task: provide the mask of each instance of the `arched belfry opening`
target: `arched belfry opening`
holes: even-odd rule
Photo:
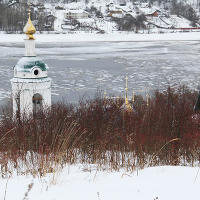
[[[33,114],[39,113],[37,112],[40,111],[41,111],[42,107],[42,102],[43,100],[42,95],[38,94],[40,93],[35,93],[37,94],[34,94],[32,99],[33,103]]]

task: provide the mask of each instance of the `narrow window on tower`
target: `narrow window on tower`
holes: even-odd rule
[[[16,104],[16,118],[19,119],[20,119],[20,93],[18,93],[15,98]]]
[[[34,95],[32,101],[33,99],[33,115],[35,115],[40,111],[42,110],[42,101],[43,99],[41,95],[37,93],[35,94]]]

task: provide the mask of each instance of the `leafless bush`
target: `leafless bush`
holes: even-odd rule
[[[147,106],[146,100],[140,96],[136,96],[133,105],[133,111],[129,112],[121,108],[124,102],[124,98],[116,99],[104,99],[99,96],[92,100],[85,100],[74,106],[60,103],[54,104],[51,109],[40,112],[36,116],[13,121],[10,117],[4,116],[0,125],[0,155],[1,175],[5,176],[13,171],[14,167],[18,173],[32,174],[42,176],[48,173],[54,173],[58,168],[62,168],[68,163],[80,163],[97,164],[100,170],[106,167],[113,170],[119,170],[122,166],[128,170],[133,170],[147,166],[166,165],[193,165],[199,161],[200,143],[200,114],[192,112],[197,97],[197,93],[189,90],[183,86],[176,90],[169,87],[165,92],[155,91]]]

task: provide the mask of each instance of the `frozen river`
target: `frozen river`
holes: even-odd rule
[[[166,42],[168,41],[158,42],[153,41],[151,42],[89,42],[63,43],[52,43],[49,45],[41,44],[37,45],[37,54],[45,60],[49,67],[49,77],[53,79],[52,92],[53,101],[62,100],[66,100],[70,102],[76,102],[82,97],[93,96],[97,90],[107,91],[107,93],[118,95],[123,95],[125,85],[124,81],[126,74],[129,78],[130,97],[132,93],[132,88],[137,93],[144,94],[147,92],[151,92],[156,89],[161,89],[165,88],[169,85],[177,85],[184,84],[195,89],[198,87],[200,80],[200,41],[176,41]],[[0,105],[10,96],[11,87],[10,86],[10,80],[13,76],[13,67],[16,63],[24,54],[24,48],[23,44],[13,44],[5,43],[0,45]]]

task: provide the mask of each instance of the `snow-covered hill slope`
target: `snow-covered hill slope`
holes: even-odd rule
[[[199,13],[199,7],[198,0],[190,1],[192,0],[185,0],[175,4],[171,1],[150,1],[145,2],[141,0],[136,1],[126,0],[82,0],[74,1],[70,0],[64,1],[59,0],[59,1],[48,0],[44,1],[32,0],[31,6],[35,13],[34,23],[38,28],[39,26],[41,31],[54,31],[58,33],[65,32],[70,32],[81,31],[88,32],[109,33],[115,31],[125,31],[146,32],[150,33],[154,32],[167,32],[166,29],[179,29],[183,30],[187,29],[191,29],[195,27],[200,27],[198,19]],[[17,7],[24,6],[23,0],[18,1],[14,0],[9,1],[15,1],[15,3],[12,7]],[[1,30],[7,30],[5,27]],[[42,15],[42,19],[38,19],[41,17]],[[15,24],[13,24],[14,28]]]
[[[151,28],[151,32],[156,32],[158,27],[159,28],[169,29],[174,28],[192,28],[191,21],[190,21],[181,16],[171,15],[168,9],[161,4],[160,7],[155,3],[155,5],[151,5],[147,3],[124,1],[124,3],[120,1],[113,1],[109,0],[105,1],[101,0],[93,0],[87,2],[83,1],[68,3],[55,3],[57,4],[43,3],[47,13],[52,15],[55,17],[54,26],[54,30],[58,32],[81,31],[101,31],[108,32],[117,31],[119,28],[116,19],[122,19],[128,16],[135,19],[140,15],[146,15],[146,23],[147,29]],[[152,26],[148,26],[149,23]]]

